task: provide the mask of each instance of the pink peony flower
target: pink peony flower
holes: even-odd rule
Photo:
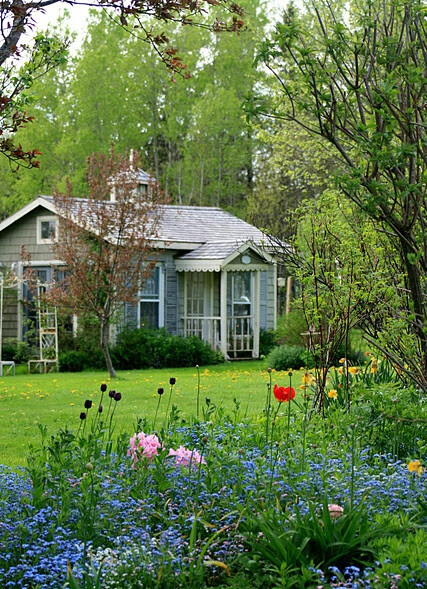
[[[128,451],[128,455],[132,457],[132,466],[134,467],[141,458],[145,458],[151,460],[154,456],[158,455],[158,450],[162,448],[161,442],[155,434],[146,434],[143,432],[139,432],[130,438],[130,448]]]
[[[196,450],[192,450],[188,449],[181,445],[177,450],[171,448],[169,451],[168,456],[172,456],[175,457],[176,464],[182,466],[189,466],[190,464],[195,465],[200,464],[198,463],[206,464],[205,460],[200,453]]]
[[[329,504],[328,506],[329,514],[331,518],[332,519],[336,519],[340,517],[343,513],[344,511],[343,507],[340,506],[336,504]]]

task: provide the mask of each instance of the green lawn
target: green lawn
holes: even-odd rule
[[[110,380],[104,372],[59,373],[7,376],[0,379],[0,463],[11,466],[24,465],[29,443],[39,442],[38,424],[46,425],[50,433],[61,427],[79,428],[80,420],[79,416],[86,399],[92,399],[96,405],[100,402],[100,384],[105,381],[108,387],[121,392],[123,397],[117,408],[115,419],[117,433],[124,430],[131,434],[137,418],[147,418],[153,421],[158,400],[157,389],[163,386],[165,390],[160,407],[158,422],[162,419],[167,405],[169,392],[169,377],[177,378],[173,393],[173,401],[181,412],[183,418],[188,420],[196,414],[197,382],[197,370],[193,368],[177,369],[152,369],[137,371],[119,371],[116,379]],[[232,409],[234,397],[240,404],[240,412],[255,415],[260,413],[265,403],[268,375],[265,361],[230,363],[200,369],[201,388],[200,392],[201,406],[209,396],[212,403]],[[286,373],[275,373],[273,382],[286,385],[290,383]],[[297,387],[300,383],[300,375],[296,371],[292,383]],[[108,405],[109,399],[104,397],[104,406]]]

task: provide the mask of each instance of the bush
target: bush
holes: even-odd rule
[[[261,329],[260,331],[259,350],[260,356],[266,356],[277,346],[276,337],[276,332],[272,330],[267,330]]]
[[[171,335],[164,330],[151,330],[138,329],[134,330],[126,330],[121,333],[116,344],[112,349],[112,356],[113,362],[119,369],[138,369],[150,367],[160,368],[167,367],[182,367],[200,365],[216,364],[224,361],[222,354],[214,350],[205,342],[196,337],[184,337]]]
[[[61,372],[80,372],[87,368],[93,366],[92,361],[90,356],[86,352],[80,351],[72,350],[59,355],[59,368]]]
[[[295,346],[304,346],[307,342],[306,338],[301,334],[308,331],[308,326],[302,311],[298,306],[294,306],[288,315],[280,317],[278,326],[276,339],[279,344],[283,344]]]
[[[305,347],[294,345],[281,345],[272,350],[267,359],[270,367],[276,370],[298,369],[302,367],[312,368],[313,364],[313,359],[312,354],[308,352]]]
[[[13,338],[9,338],[5,340],[2,346],[2,359],[6,361],[14,361],[17,363],[25,363],[29,360],[30,356],[30,347],[28,343],[24,341],[18,341]]]

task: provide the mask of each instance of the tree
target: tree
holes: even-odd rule
[[[57,38],[44,35],[37,35],[31,48],[21,42],[22,38],[31,32],[37,17],[37,13],[50,5],[62,2],[69,6],[78,5],[79,1],[47,0],[36,1],[28,0],[12,0],[0,3],[0,26],[1,30],[0,45],[0,152],[14,162],[32,167],[38,166],[38,150],[23,150],[21,146],[14,143],[13,136],[18,129],[33,119],[25,112],[26,100],[24,92],[31,84],[34,78],[54,67],[64,57],[65,46]],[[102,10],[111,9],[111,18],[130,33],[150,43],[167,66],[172,72],[187,76],[186,65],[173,47],[169,46],[169,40],[165,33],[152,32],[151,21],[170,22],[203,27],[216,32],[223,31],[231,31],[240,32],[244,26],[241,7],[230,0],[202,0],[198,2],[187,2],[187,0],[129,0],[124,2],[116,0],[94,0],[88,4]],[[226,20],[209,22],[203,17],[211,5],[218,5],[224,8],[232,18]],[[15,62],[24,59],[24,65]]]
[[[287,11],[271,38],[262,45],[260,58],[278,82],[276,97],[269,104],[264,97],[254,100],[252,111],[257,114],[298,123],[310,132],[326,139],[339,157],[343,171],[339,179],[341,191],[376,223],[377,230],[385,233],[398,254],[405,279],[405,288],[401,290],[400,308],[391,311],[399,321],[404,319],[405,331],[413,337],[415,344],[404,350],[397,340],[392,348],[382,350],[393,360],[411,366],[411,376],[423,390],[427,392],[427,340],[426,333],[427,303],[427,245],[426,222],[427,126],[426,111],[427,34],[425,24],[426,6],[419,0],[385,0],[381,5],[370,0],[366,2],[337,3],[336,9],[326,2],[313,2],[312,11],[300,16],[293,7]]]
[[[318,137],[313,137],[303,128],[292,122],[280,121],[257,130],[261,145],[255,187],[248,200],[248,220],[265,231],[282,240],[289,240],[296,230],[295,217],[291,214],[304,200],[319,197],[325,190],[335,188],[335,177],[338,171],[337,164],[328,145]]]
[[[316,379],[316,390],[313,400],[313,407],[323,412],[328,373],[335,361],[338,352],[343,343],[346,350],[350,349],[349,334],[351,329],[372,320],[373,308],[377,319],[387,314],[398,298],[397,289],[390,287],[390,278],[387,267],[392,261],[384,243],[376,232],[371,220],[352,203],[340,201],[336,192],[327,190],[317,198],[305,201],[294,214],[296,230],[292,240],[293,269],[299,285],[300,294],[299,303],[309,329],[307,333],[308,344],[314,355]],[[350,392],[347,386],[347,406],[349,411],[351,406]],[[394,275],[396,287],[401,276]],[[345,368],[348,372],[348,363]]]
[[[149,276],[156,262],[158,251],[153,249],[152,240],[156,237],[163,204],[155,185],[151,186],[145,194],[138,196],[138,158],[115,155],[112,150],[108,156],[100,154],[88,157],[87,170],[90,196],[86,199],[75,199],[72,195],[72,189],[69,184],[65,193],[55,193],[54,200],[59,219],[58,239],[53,246],[56,257],[64,263],[66,270],[65,279],[54,284],[46,293],[48,301],[64,309],[73,309],[77,315],[82,314],[95,318],[100,328],[100,343],[110,376],[115,377],[115,371],[109,354],[109,333],[112,319],[127,302],[134,302],[145,278]],[[115,202],[108,199],[115,194]]]

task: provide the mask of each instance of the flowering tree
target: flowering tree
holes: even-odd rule
[[[19,128],[32,121],[32,117],[26,113],[30,99],[25,93],[35,79],[56,65],[64,59],[67,43],[51,35],[37,35],[31,46],[21,40],[28,37],[36,23],[38,13],[50,5],[61,3],[68,7],[83,4],[104,10],[111,9],[111,17],[134,36],[138,36],[153,45],[160,57],[171,71],[188,76],[185,65],[175,49],[169,45],[169,40],[166,34],[153,33],[150,23],[154,20],[165,22],[177,22],[183,25],[201,26],[216,32],[223,31],[240,31],[244,25],[241,7],[231,0],[202,0],[198,2],[188,2],[184,0],[98,0],[83,2],[76,0],[11,0],[0,2],[0,152],[18,165],[37,167],[39,153],[35,150],[24,151],[21,145],[16,145],[13,139],[15,133]],[[210,23],[205,17],[211,4],[221,6],[230,17],[223,20],[214,17]]]
[[[161,214],[163,201],[154,183],[145,194],[138,196],[138,157],[117,156],[112,151],[108,156],[97,154],[88,158],[87,167],[89,194],[88,199],[77,199],[72,196],[71,186],[67,185],[66,193],[55,193],[54,200],[59,219],[58,236],[53,246],[56,257],[64,263],[66,268],[65,278],[59,282],[55,282],[45,295],[50,302],[73,313],[94,317],[100,326],[100,343],[110,376],[114,377],[115,373],[109,353],[109,339],[111,320],[126,302],[135,302],[140,287],[155,265],[159,253],[152,248],[152,239],[156,237]],[[112,193],[116,199],[110,200]]]

